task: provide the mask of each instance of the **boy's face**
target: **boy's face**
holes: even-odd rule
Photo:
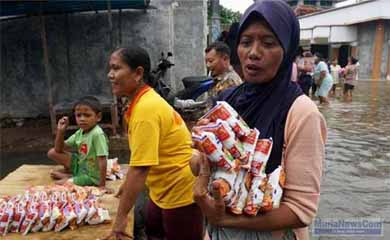
[[[75,108],[75,117],[77,125],[85,132],[87,132],[93,128],[101,119],[101,113],[96,114],[91,107],[90,107],[86,105],[77,105]]]

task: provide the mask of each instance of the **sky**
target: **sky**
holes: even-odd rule
[[[226,8],[230,9],[234,11],[238,11],[242,13],[244,13],[244,12],[248,6],[249,7],[254,1],[252,0],[220,0],[220,5],[224,6]]]

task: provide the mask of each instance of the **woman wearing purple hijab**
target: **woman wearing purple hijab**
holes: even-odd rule
[[[229,89],[222,93],[219,100],[225,100],[241,115],[251,128],[256,127],[260,132],[260,138],[273,138],[274,144],[270,157],[266,166],[266,174],[270,173],[280,165],[284,168],[286,175],[286,180],[283,190],[283,194],[279,208],[250,217],[243,215],[231,215],[225,211],[225,205],[220,193],[220,184],[213,184],[211,197],[207,189],[210,173],[208,162],[204,156],[200,164],[199,175],[194,187],[194,198],[207,218],[209,226],[208,231],[212,240],[233,239],[249,240],[256,239],[309,239],[308,227],[316,215],[319,201],[322,164],[325,157],[324,148],[327,133],[324,119],[314,103],[305,95],[297,85],[291,82],[292,63],[296,54],[299,43],[299,23],[293,12],[287,4],[280,0],[266,0],[256,2],[249,7],[244,14],[239,25],[237,51],[241,64],[245,83],[233,89]]]

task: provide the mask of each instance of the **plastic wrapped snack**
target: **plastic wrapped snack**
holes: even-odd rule
[[[235,214],[242,214],[244,209],[246,205],[248,195],[250,190],[252,179],[252,177],[250,173],[245,169],[240,169],[234,186],[235,196],[231,208],[230,206],[230,211]]]
[[[263,202],[265,193],[265,189],[267,184],[267,178],[265,174],[265,173],[261,175],[253,178],[252,180],[252,184],[250,190],[247,200],[247,202],[244,210],[246,214],[253,216],[257,215],[257,214],[263,206]]]
[[[218,182],[220,186],[221,191],[221,195],[224,200],[226,207],[230,208],[232,205],[235,196],[234,185],[237,175],[238,174],[234,171],[230,171],[216,170],[218,171],[214,171],[211,177],[212,178],[212,182]],[[211,193],[213,189],[208,189]],[[208,186],[211,188],[212,184]]]
[[[206,118],[215,123],[218,119],[226,121],[236,134],[239,137],[245,136],[249,134],[250,133],[250,129],[248,126],[233,108],[226,102],[222,101],[218,101],[216,105],[205,114],[201,119]]]
[[[111,220],[108,210],[103,208],[97,208],[97,210],[93,216],[89,218],[88,223],[88,224],[93,225],[99,224],[102,223],[109,223]]]
[[[62,210],[62,214],[59,221],[55,226],[54,231],[57,232],[58,232],[64,229],[68,226],[73,230],[76,225],[77,217],[71,205],[72,204],[66,204],[64,208]]]
[[[19,232],[19,229],[25,217],[26,213],[25,206],[26,206],[26,202],[22,201],[19,201],[15,206],[14,216],[10,226],[10,228],[9,232],[15,232],[13,233]]]
[[[281,165],[272,172],[272,173],[268,175],[268,180],[267,185],[265,191],[265,197],[263,202],[264,210],[268,211],[274,208],[278,208],[279,207],[283,192],[283,188],[285,183],[285,174],[283,169]]]
[[[246,152],[246,156],[244,159],[240,159],[240,164],[242,168],[249,169],[251,166],[255,153],[256,146],[258,141],[259,134],[260,134],[258,130],[255,128],[256,129],[251,129],[250,134],[246,136],[242,137],[241,141],[243,146],[244,151]]]
[[[77,217],[77,225],[78,225],[82,224],[84,219],[86,218],[88,211],[82,202],[75,201],[74,203],[73,201],[73,207]]]
[[[27,209],[26,217],[25,218],[20,228],[20,232],[24,235],[27,235],[28,233],[31,229],[38,217],[39,212],[38,211],[38,203],[32,203]]]
[[[39,216],[42,226],[42,232],[45,227],[47,228],[50,223],[51,211],[52,210],[49,201],[43,201],[40,206],[39,211]]]
[[[200,150],[204,152],[212,164],[216,165],[217,167],[225,170],[226,171],[232,171],[235,167],[235,162],[232,156],[227,152],[223,151],[223,148],[221,144],[217,139],[213,133],[207,132],[201,132],[198,134],[192,132],[192,138],[196,147]]]
[[[0,214],[0,235],[5,236],[7,233],[9,229],[14,213],[14,203],[10,201],[10,202],[2,207]]]
[[[246,158],[247,158],[247,153],[245,152],[241,142],[236,137],[234,132],[231,128],[226,121],[220,120],[218,118],[217,123],[217,127],[214,133],[217,138],[221,141],[223,145],[235,159],[242,161]]]
[[[260,176],[263,166],[265,166],[267,161],[268,161],[272,148],[273,143],[272,138],[268,139],[259,139],[257,142],[255,150],[254,157],[251,164],[251,169],[250,171],[253,176]]]

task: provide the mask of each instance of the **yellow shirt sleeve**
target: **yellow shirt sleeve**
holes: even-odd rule
[[[159,150],[160,128],[158,122],[154,120],[150,119],[151,120],[145,120],[134,122],[131,126],[131,131],[129,145],[131,151],[131,155],[130,166],[150,166],[159,164]]]

